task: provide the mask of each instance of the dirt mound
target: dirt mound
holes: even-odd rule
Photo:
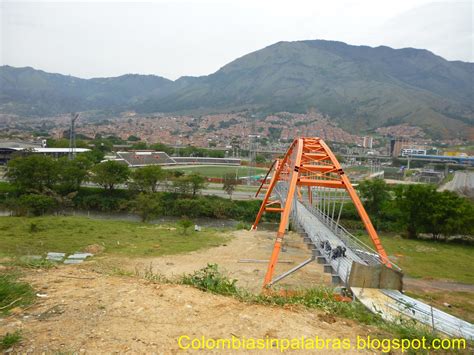
[[[87,253],[91,253],[95,255],[102,253],[105,249],[105,247],[101,245],[97,244],[92,244],[87,246],[86,246],[83,251]]]
[[[177,338],[185,334],[191,338],[204,336],[215,339],[237,337],[263,337],[292,338],[320,336],[325,338],[346,337],[353,339],[358,335],[367,335],[370,330],[353,322],[325,315],[321,312],[293,307],[289,309],[242,303],[232,298],[202,292],[192,287],[164,284],[157,284],[135,278],[112,276],[95,273],[78,266],[62,266],[57,269],[36,271],[26,278],[47,297],[39,298],[35,305],[25,310],[19,315],[11,316],[0,321],[0,335],[21,328],[24,340],[13,350],[20,352],[46,353],[65,352],[108,353],[116,352],[147,353],[175,353],[179,351]]]

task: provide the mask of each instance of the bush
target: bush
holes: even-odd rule
[[[199,199],[179,199],[174,201],[174,205],[172,209],[173,215],[177,216],[181,216],[185,215],[191,218],[202,217],[207,217],[203,211],[203,207]]]
[[[236,224],[235,229],[238,230],[250,230],[252,225],[250,223],[242,222],[244,221],[240,221]]]
[[[114,212],[127,211],[132,209],[133,200],[136,194],[127,190],[115,190],[105,193],[99,189],[95,188],[82,188],[73,200],[75,207],[88,210],[95,210],[105,212]]]
[[[379,315],[371,313],[360,302],[352,302],[348,303],[338,301],[334,296],[334,290],[324,287],[294,291],[288,294],[282,293],[274,293],[253,295],[237,287],[235,279],[230,279],[221,273],[217,264],[208,264],[206,267],[191,274],[185,275],[181,278],[181,283],[193,286],[203,291],[210,292],[217,294],[235,297],[241,301],[246,302],[268,305],[286,306],[287,305],[300,305],[309,308],[322,310],[328,314],[355,320],[361,323],[366,324],[373,325],[382,330],[389,332],[402,339],[412,339],[425,337],[429,343],[434,339],[434,334],[422,326],[415,325],[412,320],[406,319],[399,319],[393,323],[383,320]]]
[[[181,228],[184,235],[188,234],[187,233],[187,231],[193,224],[193,222],[185,217],[177,222],[177,226]]]
[[[33,222],[31,224],[30,222],[29,228],[29,232],[32,233],[36,233],[40,231],[41,230],[37,223]]]
[[[140,217],[142,222],[146,222],[160,214],[162,210],[159,198],[159,196],[154,194],[148,194],[140,193],[136,199],[135,198],[134,204],[133,211],[137,213]]]
[[[205,268],[196,271],[192,274],[183,276],[181,281],[184,284],[193,286],[201,290],[223,295],[238,295],[239,291],[236,285],[237,280],[232,280],[223,275],[219,270],[217,264],[208,264]]]
[[[48,196],[37,194],[28,194],[20,196],[18,199],[11,201],[12,205],[9,206],[16,211],[17,215],[32,215],[37,216],[49,213],[53,211],[58,208],[57,201],[53,198]]]

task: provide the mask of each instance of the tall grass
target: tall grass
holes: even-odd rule
[[[22,338],[21,332],[17,330],[18,331],[16,331],[12,333],[6,333],[4,336],[0,337],[0,350],[8,349],[14,345],[20,342]]]
[[[32,303],[34,299],[34,293],[33,289],[29,284],[24,282],[18,281],[18,274],[14,273],[0,273],[0,314],[7,314],[9,310],[15,307],[24,306],[28,305]]]

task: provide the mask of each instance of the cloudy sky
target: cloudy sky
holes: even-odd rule
[[[318,39],[338,40],[357,45],[425,48],[449,60],[474,61],[473,46],[473,1],[448,1],[436,2],[421,0],[211,0],[158,0],[146,2],[99,1],[42,1],[0,0],[0,63],[15,66],[29,66],[47,71],[84,77],[116,76],[126,73],[156,74],[172,79],[185,75],[208,75],[236,58],[279,41]]]

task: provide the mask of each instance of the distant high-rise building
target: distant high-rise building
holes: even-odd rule
[[[397,157],[401,155],[401,153],[402,149],[408,147],[409,143],[410,144],[408,139],[406,138],[392,138],[390,142],[390,155],[393,157]]]
[[[372,149],[373,145],[373,137],[369,136],[365,136],[364,138],[363,136],[363,142],[362,146],[365,148],[367,148]]]

